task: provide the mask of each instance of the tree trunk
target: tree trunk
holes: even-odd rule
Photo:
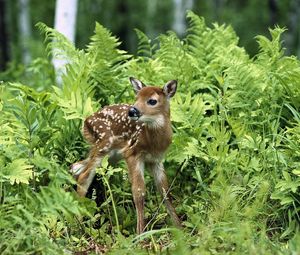
[[[191,10],[194,4],[194,0],[173,0],[174,10],[174,19],[173,23],[172,28],[179,36],[181,36],[185,33],[186,27],[186,22],[185,18],[186,12],[187,10]]]
[[[278,5],[277,0],[269,0],[268,3],[268,5],[270,13],[270,24],[273,28],[278,22]]]
[[[22,61],[25,65],[30,63],[31,59],[30,49],[29,45],[29,41],[31,37],[31,28],[29,12],[29,0],[19,0],[19,19],[20,39],[20,47],[22,51]]]
[[[9,60],[8,38],[6,30],[7,23],[5,17],[5,0],[0,0],[0,70],[5,70],[6,66],[6,64]]]
[[[55,29],[64,35],[72,42],[74,43],[75,41],[76,21],[77,7],[78,1],[76,0],[57,0],[56,2],[55,17],[55,26],[54,24]],[[67,60],[63,60],[55,58],[53,58],[53,64],[55,69],[56,75],[56,80],[59,86],[62,82],[62,76],[65,71],[64,67],[67,63]]]
[[[294,54],[300,57],[300,32],[298,24],[299,24],[300,6],[300,4],[298,0],[294,0],[290,2],[289,19],[289,30],[285,34],[284,36],[285,40],[285,44],[287,47],[287,54]]]
[[[147,14],[146,21],[147,19],[146,26],[146,33],[149,38],[154,38],[155,34],[156,31],[154,31],[153,20],[155,17],[156,12],[157,8],[157,0],[148,0],[147,3]]]

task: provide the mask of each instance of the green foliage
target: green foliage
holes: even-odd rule
[[[271,38],[257,36],[260,52],[251,59],[238,44],[238,38],[230,26],[214,24],[212,28],[206,26],[204,19],[188,12],[189,27],[185,38],[179,39],[173,31],[162,35],[152,42],[143,32],[136,30],[138,41],[138,56],[130,56],[119,48],[120,42],[106,29],[98,23],[90,42],[84,50],[77,49],[56,31],[42,24],[37,26],[45,34],[49,53],[67,60],[66,71],[62,78],[62,86],[48,86],[42,90],[16,83],[1,83],[0,88],[0,169],[0,225],[0,254],[20,254],[24,253],[59,254],[74,252],[109,252],[113,254],[146,254],[151,253],[174,254],[290,254],[299,252],[300,169],[299,160],[300,123],[299,100],[300,65],[296,58],[285,56],[281,43],[281,36],[284,30],[277,27],[270,30]],[[97,172],[98,187],[104,187],[100,195],[94,189],[91,198],[79,199],[72,188],[75,183],[67,171],[68,166],[84,157],[87,152],[87,147],[80,133],[82,120],[101,105],[134,100],[128,81],[128,76],[135,76],[149,84],[163,84],[170,79],[179,79],[178,91],[171,103],[174,136],[172,145],[166,156],[165,166],[172,182],[172,191],[178,211],[184,220],[185,230],[169,229],[168,217],[156,196],[151,177],[146,173],[145,179],[148,187],[146,217],[153,220],[144,234],[134,238],[135,216],[126,169],[123,162],[115,168],[105,163]],[[45,62],[37,61],[34,69],[39,71],[39,65],[45,66]]]

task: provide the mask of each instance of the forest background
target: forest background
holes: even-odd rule
[[[156,254],[300,254],[300,236],[299,232],[300,188],[300,63],[300,2],[296,0],[247,0],[243,1],[219,0],[206,1],[180,0],[149,1],[93,0],[77,1],[74,44],[54,29],[56,1],[19,0],[0,0],[0,189],[0,254],[7,254]],[[123,162],[114,168],[105,163],[97,171],[97,177],[86,199],[79,199],[74,192],[74,181],[68,170],[70,164],[85,157],[88,152],[88,144],[82,139],[81,128],[84,118],[106,104],[134,101],[134,96],[128,80],[131,75],[149,84],[164,84],[167,80],[178,79],[178,91],[171,104],[174,137],[172,145],[166,156],[165,164],[177,210],[184,224],[183,231],[173,228],[155,190],[151,176],[146,173],[147,191],[146,218],[150,223],[142,236],[135,236],[135,215],[126,168]],[[52,62],[56,58],[63,60],[66,68],[59,81],[56,77]]]

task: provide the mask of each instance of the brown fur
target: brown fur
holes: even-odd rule
[[[180,221],[171,202],[171,198],[168,192],[168,182],[163,168],[162,161],[164,153],[171,143],[172,133],[170,118],[170,114],[169,97],[173,96],[176,90],[176,82],[174,81],[167,83],[164,89],[157,87],[147,87],[137,80],[131,80],[137,92],[136,102],[134,106],[142,114],[138,121],[132,120],[128,115],[128,111],[132,106],[125,104],[107,106],[86,119],[84,123],[83,132],[84,137],[93,145],[88,159],[74,164],[71,169],[77,177],[78,186],[77,191],[80,196],[85,196],[89,186],[95,174],[95,169],[105,155],[111,153],[114,149],[120,152],[127,163],[132,190],[133,198],[137,212],[137,234],[144,232],[144,206],[145,194],[144,171],[145,166],[148,166],[153,173],[156,185],[159,191],[164,198],[167,209],[174,223],[180,227]],[[147,103],[149,99],[157,100],[157,104],[152,106]]]

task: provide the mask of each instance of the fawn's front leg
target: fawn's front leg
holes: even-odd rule
[[[160,162],[158,163],[150,163],[149,166],[153,174],[156,186],[162,197],[166,206],[168,212],[173,222],[176,226],[180,228],[182,227],[181,222],[178,216],[172,203],[172,199],[169,191],[169,187],[167,177],[164,170],[163,164]]]
[[[137,219],[137,234],[141,234],[144,230],[144,209],[145,193],[144,172],[144,162],[138,158],[133,156],[130,156],[130,157],[126,159],[127,167],[128,165],[129,176],[131,183],[133,198],[136,209]]]

